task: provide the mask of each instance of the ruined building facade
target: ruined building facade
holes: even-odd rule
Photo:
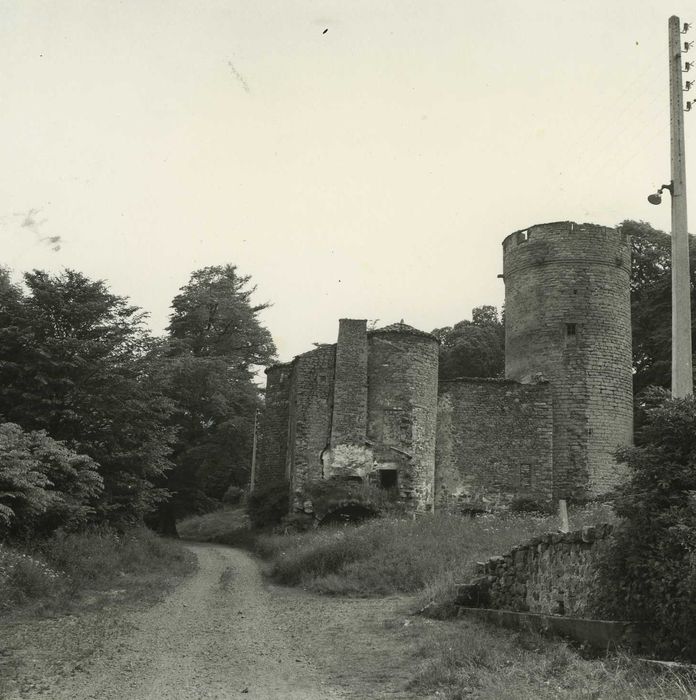
[[[506,366],[504,379],[465,378],[438,382],[438,341],[434,336],[401,323],[370,331],[365,320],[341,319],[336,344],[318,346],[291,361],[267,368],[266,404],[260,426],[253,487],[275,483],[287,484],[294,507],[301,507],[307,482],[337,476],[367,477],[363,472],[350,475],[336,457],[345,446],[356,446],[371,457],[371,480],[386,488],[397,488],[400,496],[420,511],[443,507],[486,508],[522,497],[544,502],[560,498],[579,498],[605,493],[623,477],[612,455],[618,445],[631,444],[633,420],[630,303],[630,243],[618,229],[560,221],[512,233],[503,242],[505,299]]]

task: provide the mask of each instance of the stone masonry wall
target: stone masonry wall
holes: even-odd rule
[[[624,473],[611,456],[618,445],[631,443],[633,418],[631,355],[630,286],[630,242],[619,230],[588,224],[557,222],[533,226],[508,236],[503,243],[504,259],[506,341],[506,377],[525,382],[540,374],[551,383],[554,402],[554,495],[557,499],[605,493],[624,477]]]
[[[331,432],[332,403],[334,380],[335,346],[325,345],[296,357],[293,363],[293,370],[289,395],[289,427],[287,461],[287,472],[290,483],[291,495],[291,504],[298,508],[302,503],[302,490],[308,479],[322,479],[322,456],[329,444]]]
[[[587,614],[595,579],[596,563],[605,541],[612,531],[612,525],[587,526],[575,532],[550,534],[534,538],[529,542],[514,548],[507,555],[494,557],[477,565],[477,573],[481,577],[473,585],[486,585],[489,597],[486,607],[579,617]]]
[[[364,446],[366,434],[367,414],[367,340],[365,320],[341,319],[339,323],[339,332],[336,350],[333,417],[331,435],[331,446],[350,444]]]
[[[368,423],[367,438],[379,468],[396,470],[398,474],[398,489],[402,498],[412,501],[418,510],[432,509],[434,490],[435,451],[435,434],[437,401],[438,342],[433,336],[397,323],[393,328],[374,331],[368,334]]]
[[[264,409],[260,415],[258,435],[258,448],[254,488],[283,483],[286,479],[286,470],[288,435],[288,416],[289,392],[292,370],[292,365],[288,363],[273,366],[266,369],[267,380]]]
[[[436,463],[436,503],[438,508],[443,507],[486,509],[508,503],[515,497],[527,497],[542,502],[551,501],[553,491],[552,408],[551,389],[547,383],[521,385],[513,380],[465,379],[440,382],[438,413]]]

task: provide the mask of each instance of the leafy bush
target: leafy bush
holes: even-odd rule
[[[241,506],[231,506],[219,510],[204,514],[188,517],[178,522],[177,527],[180,537],[187,540],[228,544],[236,546],[246,545],[252,537],[250,531],[250,521],[245,508]]]
[[[138,581],[138,577],[148,578],[161,572],[169,579],[172,574],[185,574],[192,570],[194,557],[177,542],[160,538],[151,531],[142,527],[119,532],[105,525],[79,533],[66,533],[59,531],[33,549],[21,550],[0,545],[0,612],[7,611],[22,605],[34,603],[47,604],[61,603],[84,591],[110,587],[117,580],[119,588],[125,588]]]
[[[224,494],[222,500],[224,504],[231,505],[236,505],[240,503],[246,495],[246,491],[239,487],[232,485],[227,488]]]
[[[684,399],[663,399],[645,407],[643,424],[636,436],[636,447],[621,450],[617,456],[631,468],[631,479],[619,489],[615,501],[616,512],[622,519],[615,528],[615,535],[599,564],[599,575],[595,606],[597,613],[619,619],[641,620],[650,623],[656,653],[666,657],[696,659],[696,638],[692,632],[696,627],[696,484],[696,400],[691,396]]]
[[[64,573],[52,568],[41,558],[22,552],[16,551],[0,545],[0,601],[0,610],[22,604],[37,598],[47,597],[54,594],[58,590],[62,588],[66,578]]]
[[[269,484],[258,488],[250,495],[248,503],[248,514],[253,527],[258,528],[275,525],[281,522],[282,518],[289,513],[289,486],[285,483],[281,484]]]
[[[48,535],[59,527],[67,529],[75,529],[84,524],[93,512],[92,505],[104,489],[102,479],[97,470],[97,464],[87,456],[77,454],[63,444],[52,439],[43,431],[24,432],[19,426],[12,423],[0,424],[0,533],[25,538]]]

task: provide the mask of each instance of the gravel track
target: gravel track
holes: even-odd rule
[[[187,545],[198,556],[199,570],[161,603],[144,611],[129,612],[85,663],[77,665],[69,676],[59,676],[11,697],[63,700],[157,699],[248,698],[263,700],[341,700],[347,696],[328,683],[293,641],[304,619],[289,617],[284,601],[263,585],[258,565],[250,555],[238,550],[214,545]]]

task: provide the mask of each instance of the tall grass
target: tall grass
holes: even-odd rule
[[[451,700],[473,697],[500,700],[526,700],[566,698],[604,698],[618,700],[693,698],[696,694],[696,675],[688,672],[657,671],[630,657],[619,654],[599,660],[584,658],[564,641],[544,638],[529,632],[511,632],[464,619],[440,625],[433,629],[424,628],[419,651],[420,663],[408,687],[420,696],[435,697]]]
[[[240,505],[226,507],[220,510],[200,515],[190,516],[177,523],[177,529],[180,537],[186,540],[224,544],[235,546],[252,546],[254,537],[251,531],[250,521],[245,508]]]
[[[178,542],[162,539],[146,528],[135,528],[123,533],[104,527],[85,532],[69,534],[57,533],[47,540],[29,549],[16,549],[0,544],[0,614],[31,605],[42,607],[59,607],[84,591],[110,587],[117,583],[120,589],[132,586],[136,579],[159,575],[159,578],[182,575],[194,569],[194,558]]]
[[[261,535],[257,541],[258,552],[271,560],[270,576],[279,583],[299,586],[322,593],[365,596],[423,592],[428,599],[440,598],[458,582],[464,581],[473,574],[475,562],[495,554],[503,554],[512,547],[534,536],[558,529],[558,519],[551,515],[509,514],[485,515],[474,518],[441,514],[420,517],[416,519],[391,517],[372,520],[357,526],[318,529],[311,532],[291,535]],[[570,524],[574,527],[606,520],[609,514],[603,506],[575,512]]]

